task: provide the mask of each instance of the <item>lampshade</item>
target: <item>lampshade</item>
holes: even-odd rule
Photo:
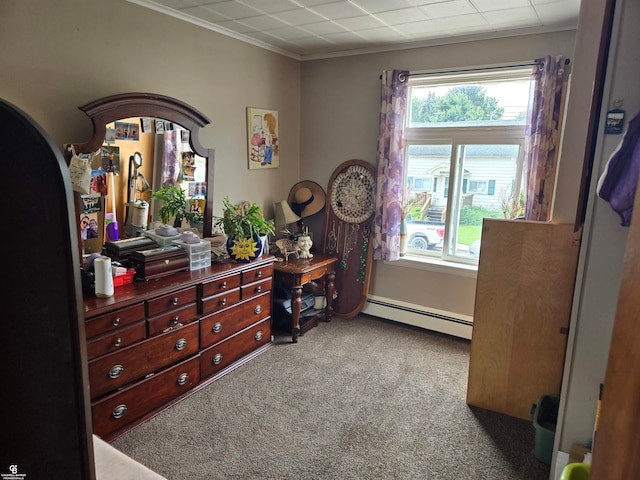
[[[294,213],[286,199],[275,204],[275,222],[276,228],[283,227],[290,224],[295,223],[301,218]]]

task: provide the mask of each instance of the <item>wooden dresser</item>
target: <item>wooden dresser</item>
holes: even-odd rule
[[[190,272],[181,272],[159,279],[116,287],[114,296],[109,298],[85,297],[84,303],[88,364],[94,433],[106,440],[111,440],[244,363],[271,346],[271,316],[273,265],[274,257],[268,256],[249,263],[226,262]]]

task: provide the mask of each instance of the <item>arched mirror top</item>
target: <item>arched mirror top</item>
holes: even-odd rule
[[[209,151],[200,145],[198,138],[199,129],[209,124],[210,120],[205,115],[183,102],[167,96],[149,93],[124,93],[103,98],[92,102],[78,108],[86,114],[92,121],[94,131],[91,139],[86,144],[75,144],[76,152],[88,153],[97,150],[104,141],[106,132],[106,125],[122,118],[139,117],[161,118],[178,124],[191,132],[190,138],[193,149],[199,155],[208,156]]]
[[[188,140],[188,145],[193,153],[200,157],[204,158],[206,171],[204,178],[206,185],[206,194],[202,200],[203,218],[202,232],[204,237],[212,236],[213,187],[213,174],[214,150],[204,147],[200,144],[198,136],[201,128],[209,124],[210,120],[203,114],[189,105],[177,99],[158,94],[134,92],[119,94],[102,98],[79,107],[92,121],[93,129],[93,136],[85,143],[73,143],[76,154],[88,154],[100,150],[105,144],[108,126],[124,119],[145,118],[162,120],[171,123],[189,131]],[[127,191],[126,179],[132,173],[125,170],[125,176],[122,190]],[[152,182],[152,191],[156,190],[163,182]],[[71,156],[70,150],[65,150],[65,154],[69,160]],[[161,167],[157,165],[159,159],[155,158],[156,170]],[[118,203],[117,210],[125,208]],[[127,216],[119,212],[118,217]],[[117,184],[115,190],[121,190]],[[121,193],[118,198],[125,197]],[[127,168],[125,163],[122,168]]]

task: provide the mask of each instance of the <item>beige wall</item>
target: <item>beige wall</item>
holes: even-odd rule
[[[27,113],[45,130],[57,145],[88,140],[92,134],[90,120],[76,107],[109,95],[127,92],[149,92],[172,96],[189,104],[210,118],[211,124],[201,131],[202,146],[215,148],[214,214],[220,214],[221,199],[227,194],[232,201],[255,201],[272,215],[274,202],[286,197],[290,187],[299,179],[300,115],[300,66],[298,61],[258,48],[124,1],[72,0],[31,0],[23,2],[0,2],[0,96]],[[279,110],[281,147],[280,168],[268,170],[247,170],[246,110],[248,106]]]
[[[397,68],[413,70],[428,70],[529,61],[547,54],[561,54],[571,58],[573,54],[575,31],[553,33],[447,45],[375,54],[310,61],[302,63],[302,107],[301,178],[315,180],[326,188],[332,172],[344,161],[356,158],[375,163],[379,108],[380,74],[382,70]],[[398,267],[394,265],[375,262],[370,293],[435,309],[473,316],[475,278]],[[321,219],[313,219],[308,223],[314,222],[321,229]]]

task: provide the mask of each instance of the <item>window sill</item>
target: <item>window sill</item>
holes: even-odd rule
[[[405,268],[412,268],[421,270],[430,271],[451,275],[456,275],[471,278],[477,278],[477,265],[470,265],[444,261],[440,259],[412,256],[405,256],[394,262],[383,261],[387,265]]]

